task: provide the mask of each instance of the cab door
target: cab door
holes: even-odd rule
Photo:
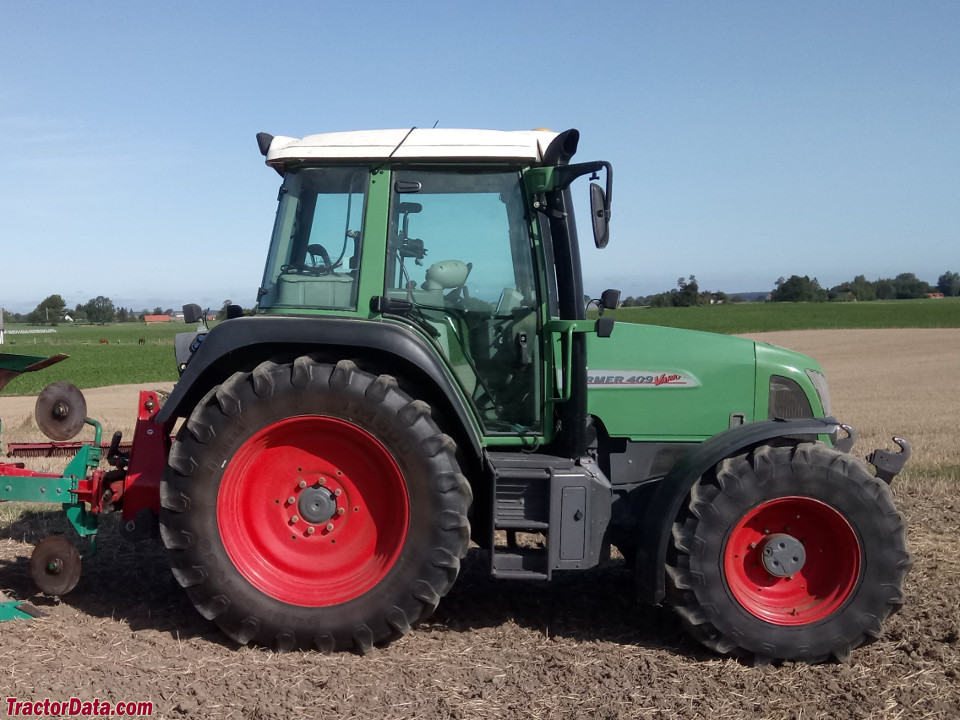
[[[472,400],[485,435],[542,434],[544,382],[539,332],[543,321],[534,260],[534,241],[519,168],[452,170],[440,167],[400,169],[393,171],[387,265],[387,296],[410,301],[414,308],[407,316],[434,340],[466,395]]]

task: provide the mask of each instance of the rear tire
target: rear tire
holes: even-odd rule
[[[401,392],[393,376],[374,377],[347,360],[331,366],[303,356],[291,364],[263,363],[250,373],[238,373],[206,395],[183,426],[171,451],[161,487],[161,535],[170,555],[173,572],[201,614],[215,622],[241,645],[250,642],[283,650],[313,647],[325,652],[355,648],[364,652],[408,631],[413,624],[429,615],[453,584],[468,546],[470,489],[455,459],[455,443],[435,425],[428,405]]]
[[[822,445],[806,443],[793,447],[762,446],[749,453],[725,460],[693,486],[687,506],[674,523],[667,565],[668,598],[691,635],[712,650],[762,662],[789,660],[820,662],[832,658],[846,660],[850,650],[879,635],[883,621],[903,604],[902,583],[913,562],[905,547],[905,525],[894,506],[888,486],[871,475],[861,461]]]

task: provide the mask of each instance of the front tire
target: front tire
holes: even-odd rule
[[[761,662],[787,660],[821,662],[832,657],[844,661],[852,648],[880,635],[882,622],[903,604],[902,583],[913,562],[905,547],[905,524],[895,509],[888,486],[871,475],[861,461],[820,444],[805,443],[794,447],[762,447],[723,461],[694,485],[687,506],[674,523],[667,567],[668,598],[693,636],[708,648]]]
[[[291,364],[263,363],[250,373],[238,373],[206,395],[179,432],[161,486],[161,534],[170,556],[174,574],[203,616],[214,620],[233,640],[285,649],[313,647],[326,652],[353,648],[366,651],[408,631],[411,625],[428,616],[453,584],[468,546],[470,489],[455,460],[455,444],[433,422],[429,406],[404,394],[390,375],[372,376],[347,360],[331,366],[303,356]]]

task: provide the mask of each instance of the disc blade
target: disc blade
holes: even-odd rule
[[[31,575],[36,585],[44,594],[52,596],[61,596],[71,591],[79,580],[81,572],[81,558],[75,546],[63,536],[50,536],[41,541],[34,550],[30,560]]]
[[[55,441],[66,441],[77,435],[84,425],[86,417],[86,403],[81,391],[69,382],[57,382],[49,385],[38,396],[35,408],[35,419],[40,430],[49,438]]]

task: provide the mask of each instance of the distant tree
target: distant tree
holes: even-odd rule
[[[655,308],[671,307],[677,305],[676,301],[677,291],[673,290],[668,292],[653,295],[648,298],[648,303],[650,307]]]
[[[938,278],[937,285],[938,291],[949,297],[955,297],[960,296],[960,274],[948,271],[943,274]]]
[[[828,293],[820,285],[816,278],[811,279],[807,276],[792,275],[789,279],[779,278],[776,283],[776,287],[771,293],[771,300],[775,302],[825,302],[828,298]]]
[[[830,289],[830,300],[839,299],[849,301],[870,301],[876,299],[876,284],[867,280],[864,275],[857,275],[853,280],[841,284]]]
[[[91,322],[98,324],[103,325],[114,320],[116,315],[114,304],[109,298],[103,296],[99,296],[89,300],[84,306],[87,317]]]
[[[931,287],[927,282],[919,279],[912,273],[901,273],[896,276],[893,281],[897,299],[908,299],[923,298],[931,291]]]
[[[121,307],[117,311],[116,316],[117,322],[123,323],[128,321],[128,312],[126,308]]]
[[[858,301],[871,301],[876,299],[876,289],[874,283],[866,279],[864,275],[855,276],[850,286],[851,291]]]
[[[701,304],[699,287],[694,275],[690,275],[686,281],[683,277],[678,278],[678,292],[676,298],[676,304],[681,307],[695,306]]]
[[[164,312],[163,308],[159,307],[155,307],[151,313],[143,313],[146,314],[160,315],[164,314]]]
[[[887,278],[883,278],[878,280],[874,283],[876,298],[880,300],[888,300],[896,298],[896,290],[893,279]]]
[[[49,296],[39,303],[37,307],[28,316],[28,321],[35,324],[52,323],[57,323],[62,317],[67,304],[59,294]]]

